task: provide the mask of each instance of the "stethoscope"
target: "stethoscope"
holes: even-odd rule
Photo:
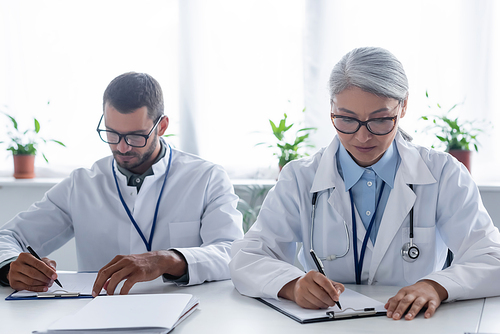
[[[355,263],[356,279],[357,284],[360,284],[364,255],[366,250],[368,238],[369,238],[379,204],[382,196],[380,195],[374,212],[363,241],[360,257],[358,258],[356,231],[356,220],[354,206],[351,191],[350,194],[352,219],[353,235],[353,243]],[[414,262],[419,257],[420,253],[418,246],[413,241],[414,236],[413,221],[414,211],[412,206],[410,213],[410,224],[409,241],[402,246],[401,251],[401,255],[404,260],[408,262]],[[317,200],[324,191],[313,193],[312,200],[312,209],[311,222],[310,241],[311,249],[314,250],[313,237],[315,214],[317,204]],[[349,233],[345,220],[343,221],[346,234],[346,251],[340,255],[332,254],[325,257],[318,257],[322,260],[332,261],[339,258],[345,257],[350,250]],[[382,183],[380,194],[382,194],[385,184],[386,183]],[[413,184],[408,186],[413,190]]]
[[[140,236],[145,245],[148,252],[152,250],[152,243],[156,224],[160,201],[166,182],[169,172],[171,164],[172,156],[172,150],[168,144],[167,145],[169,152],[169,160],[167,168],[165,174],[162,186],[158,197],[154,215],[153,223],[151,228],[149,240],[150,241],[146,240],[145,236],[133,217],[127,205],[124,200],[119,187],[117,178],[116,173],[114,169],[114,164],[115,162],[113,158],[112,165],[112,170],[119,197],[122,204],[128,216],[136,230]]]
[[[405,243],[402,248],[401,250],[401,254],[404,260],[408,262],[413,262],[418,258],[420,253],[419,249],[417,245],[413,243],[414,232],[413,229],[414,225],[413,222],[414,212],[413,205],[410,211],[410,223],[409,242]],[[413,192],[413,186],[411,183],[409,186]]]

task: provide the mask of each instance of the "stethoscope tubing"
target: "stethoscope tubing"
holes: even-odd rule
[[[414,206],[410,210],[409,242],[403,245],[401,252],[403,259],[408,262],[414,262],[419,256],[420,252],[418,246],[413,243],[414,235]],[[367,240],[371,232],[372,223],[371,222],[367,231],[362,245],[361,258],[357,260],[357,246],[354,249],[356,273],[356,278],[357,284],[360,284],[362,266]],[[314,250],[313,236],[314,232],[315,215],[317,206],[317,201],[322,193],[326,191],[322,191],[320,192],[314,192],[312,198],[312,205],[310,237],[310,242],[311,250]],[[344,220],[344,228],[345,226],[347,244],[346,251],[340,255],[335,255],[333,254],[326,257],[319,257],[320,260],[325,261],[325,260],[330,261],[344,257],[349,253],[350,249],[349,231],[346,223]],[[358,245],[355,239],[355,216],[354,211],[352,212],[353,220],[353,245]],[[352,202],[353,202],[352,195],[350,193],[351,207],[354,210]],[[413,186],[411,183],[409,186],[414,193]],[[380,202],[381,195],[380,194],[378,202]],[[329,188],[327,192],[331,192]],[[335,189],[334,186],[331,190]],[[375,218],[374,214],[373,218]]]
[[[333,188],[319,192],[317,192],[313,193],[312,200],[311,226],[310,241],[311,249],[314,249],[313,239],[313,235],[315,218],[315,213],[317,205],[317,200],[321,194],[327,191],[330,193],[330,190],[334,190],[335,188],[334,186]],[[346,234],[346,249],[344,253],[340,255],[335,255],[333,254],[326,257],[319,257],[322,261],[326,260],[327,261],[331,261],[336,259],[339,258],[345,257],[348,253],[350,249],[350,245],[349,234],[348,228],[346,223],[344,220],[344,227]]]

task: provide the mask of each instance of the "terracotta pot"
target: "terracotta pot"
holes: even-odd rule
[[[13,155],[14,161],[14,178],[19,179],[29,179],[35,177],[34,166],[35,155]]]
[[[471,172],[471,165],[470,161],[471,151],[469,150],[449,150],[449,153],[453,156],[463,164],[464,164],[467,169],[468,169],[469,173]]]

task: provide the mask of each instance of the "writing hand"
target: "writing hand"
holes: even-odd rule
[[[7,277],[12,288],[16,290],[27,290],[37,292],[46,292],[52,285],[55,279],[57,279],[56,266],[56,262],[47,258],[43,258],[39,260],[29,253],[20,253],[17,259],[10,264],[10,269]]]
[[[335,302],[339,300],[340,293],[344,292],[345,288],[342,284],[330,280],[322,274],[316,271],[309,271],[307,274],[288,283],[282,288],[278,294],[281,297],[295,301],[300,307],[311,309],[321,309],[336,305]]]
[[[179,277],[185,274],[187,270],[187,264],[183,256],[178,252],[171,250],[164,250],[160,251],[154,251],[141,254],[125,255],[118,255],[99,271],[93,287],[93,297],[97,296],[104,287],[109,295],[113,295],[117,285],[123,280],[125,280],[119,294],[128,294],[133,285],[138,282],[154,280],[163,274],[168,274]]]
[[[404,318],[407,320],[411,320],[419,313],[422,308],[426,307],[427,309],[424,315],[425,318],[430,318],[435,312],[440,305],[442,301],[448,298],[448,292],[439,284],[430,280],[422,280],[410,286],[402,288],[395,296],[389,299],[385,306],[387,310],[387,317],[397,320],[401,319],[405,311],[409,309],[409,310]]]

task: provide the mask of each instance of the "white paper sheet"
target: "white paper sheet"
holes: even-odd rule
[[[48,329],[48,333],[58,333],[58,331],[70,332],[73,331],[101,331],[108,330],[122,332],[129,332],[150,331],[159,333],[171,330],[185,313],[194,310],[198,304],[198,300],[190,294],[152,294],[150,295],[127,295],[99,296],[94,299],[75,314],[62,318],[51,325]]]

